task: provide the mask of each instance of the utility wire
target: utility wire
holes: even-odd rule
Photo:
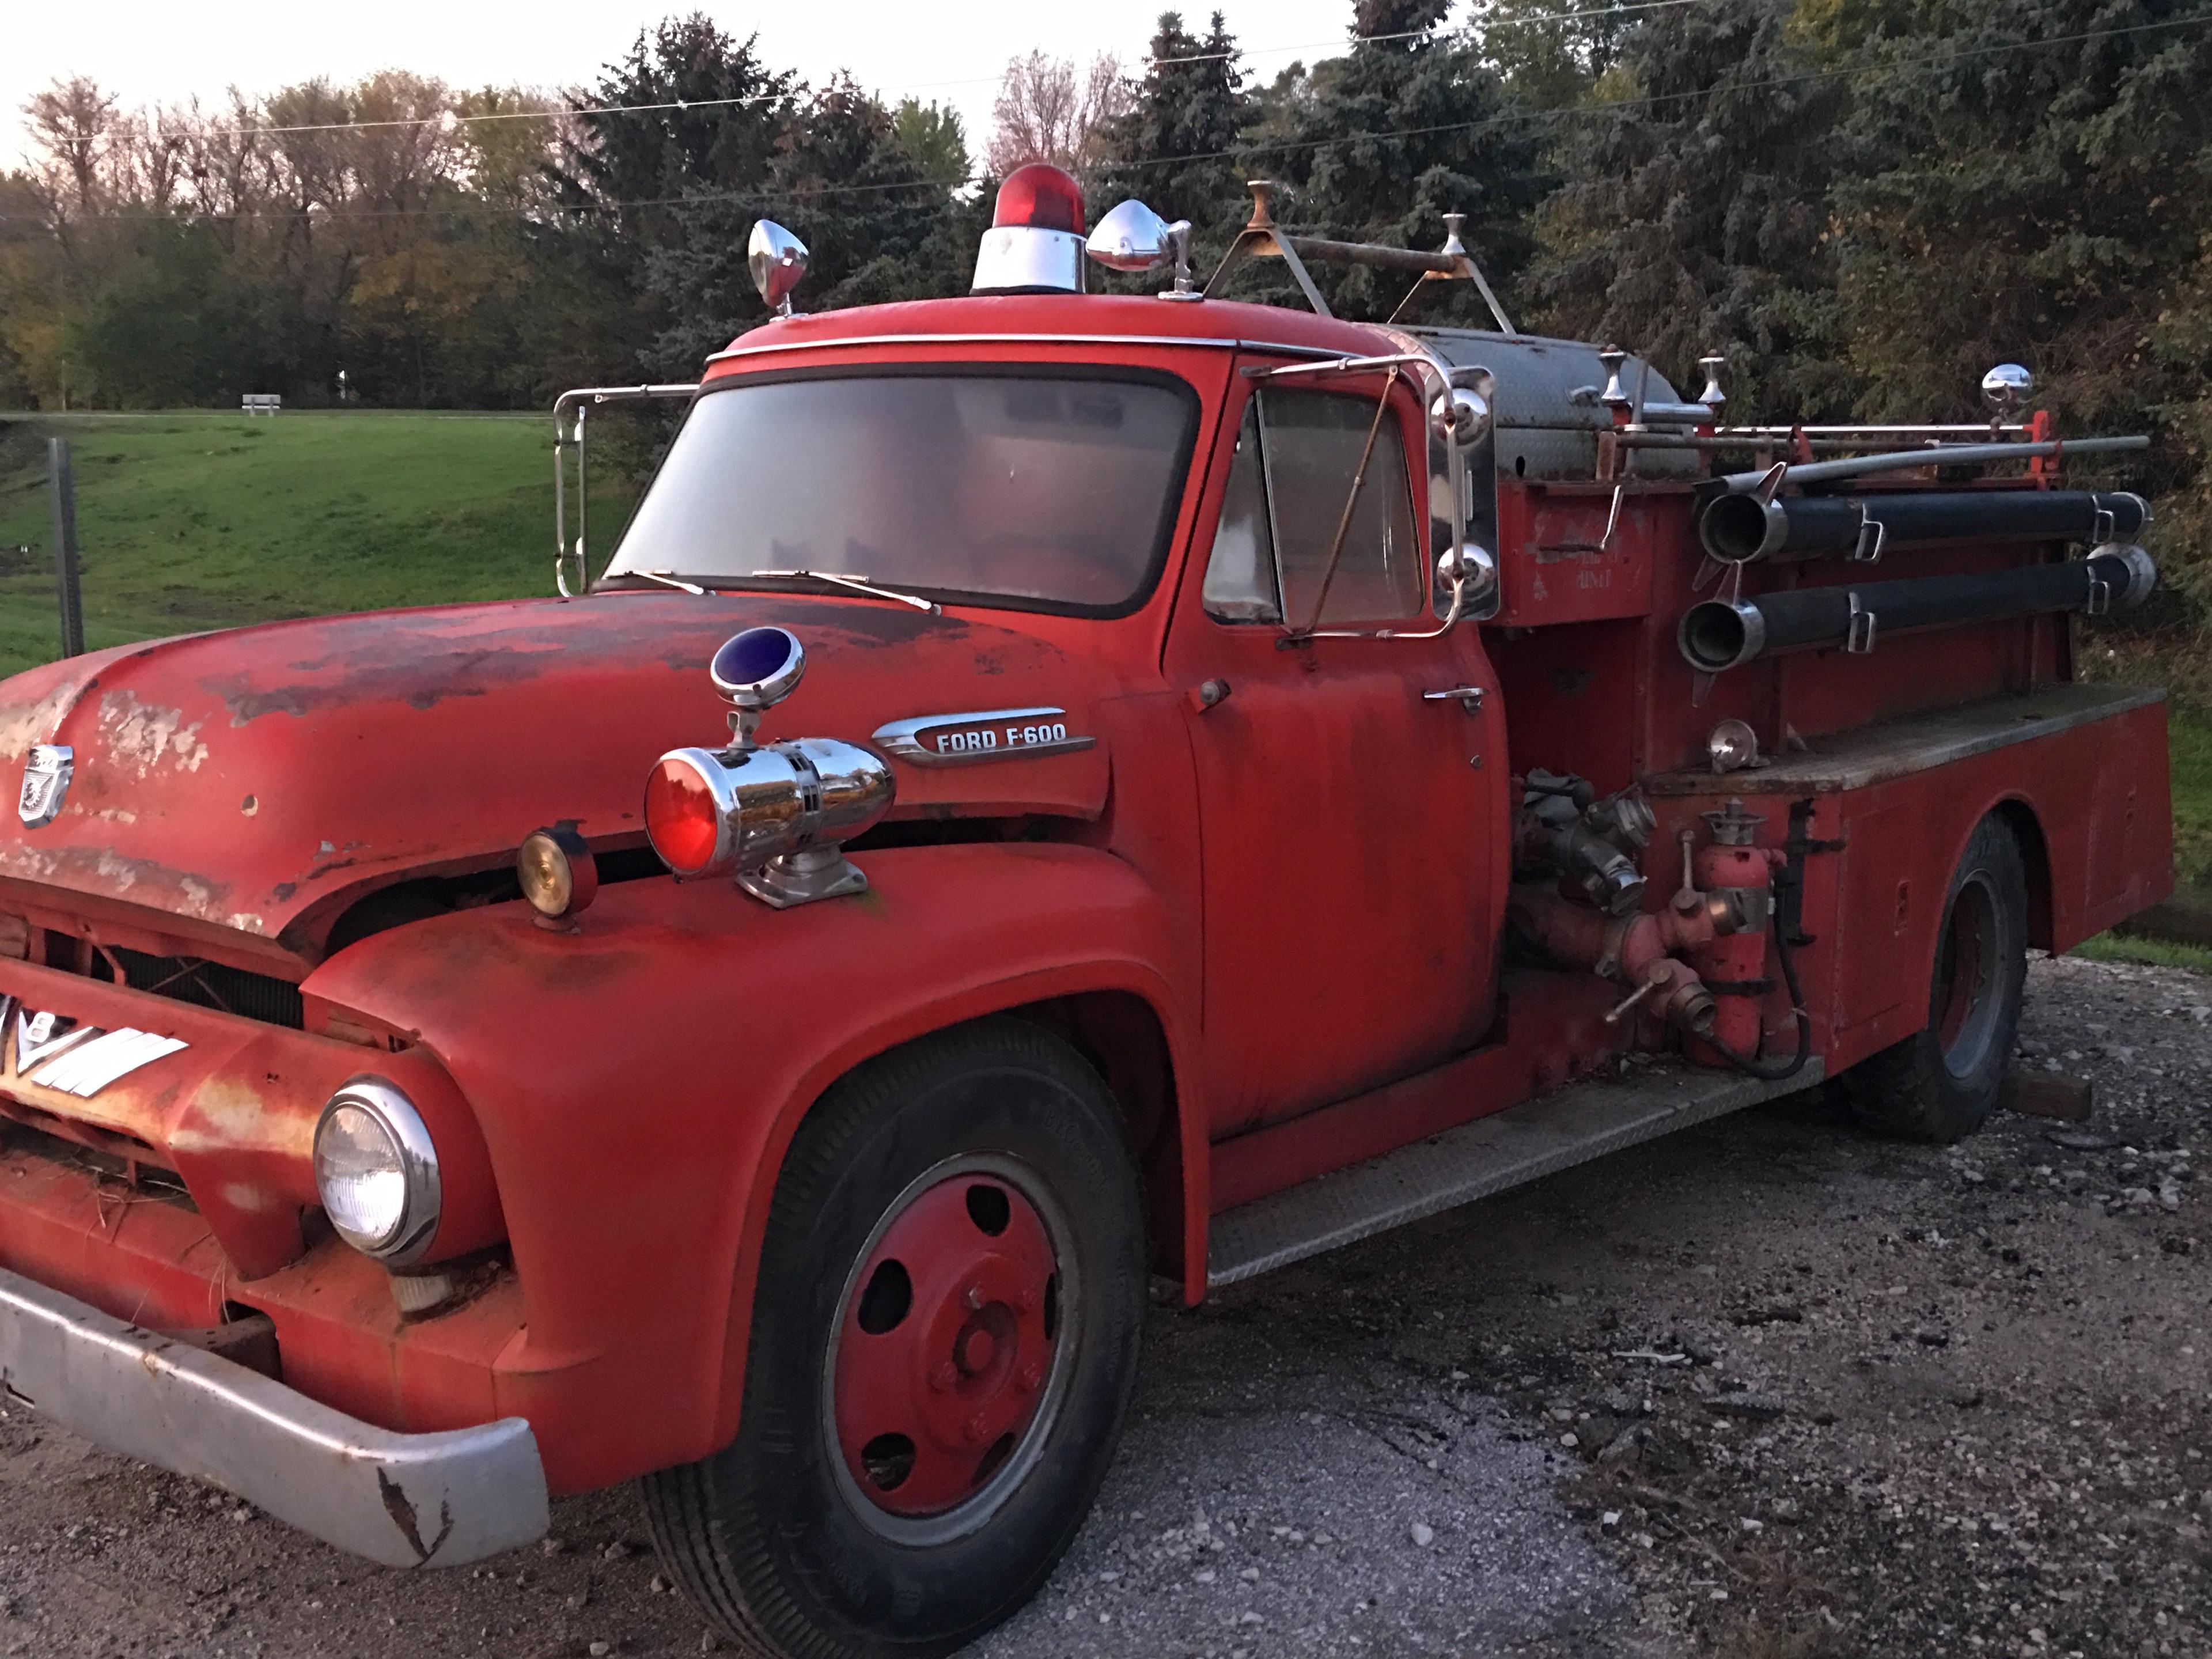
[[[1555,109],[1510,111],[1478,120],[1341,134],[1314,140],[1262,140],[1236,149],[1140,159],[1115,164],[1127,169],[1168,167],[1443,134],[1492,130],[1522,121],[1565,120],[1730,94],[1855,78],[1871,84],[1892,80],[1906,70],[2115,37],[2212,23],[2212,11],[2191,16],[1887,60],[1876,68],[1843,66]],[[922,179],[801,188],[764,188],[690,193],[664,198],[496,207],[487,204],[377,210],[350,210],[289,207],[228,213],[138,210],[86,215],[71,223],[143,219],[223,222],[313,216],[319,222],[412,217],[563,216],[635,208],[753,202],[811,202],[822,198],[915,189],[951,190],[974,181]],[[46,222],[43,214],[4,214],[0,221]]]
[[[792,87],[777,91],[728,98],[483,112],[465,114],[447,109],[431,115],[382,119],[279,125],[252,124],[240,126],[200,129],[208,137],[274,137],[299,134],[374,131],[433,126],[447,129],[483,123],[696,111],[774,103],[794,96]],[[1166,58],[1146,58],[1147,64],[1163,67],[1394,42],[1431,37],[1436,30],[1424,29],[1384,34]],[[1631,0],[1630,3],[1497,20],[1495,26],[1515,27],[1528,24],[1598,19],[1712,3],[1716,0]],[[913,84],[882,91],[878,95],[901,94],[994,83],[1003,79],[1000,74]]]

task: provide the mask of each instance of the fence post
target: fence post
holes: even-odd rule
[[[61,438],[49,439],[48,449],[52,537],[59,594],[62,651],[64,659],[83,653],[85,647],[70,443]]]

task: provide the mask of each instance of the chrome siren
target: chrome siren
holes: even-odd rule
[[[720,750],[680,748],[659,757],[647,780],[644,813],[653,850],[680,879],[731,873],[746,893],[776,909],[866,890],[867,877],[842,854],[842,842],[876,823],[893,803],[896,783],[889,763],[868,749],[830,738],[798,738],[758,745],[753,741],[760,720],[795,690],[805,672],[805,652],[799,638],[781,627],[750,629],[728,640],[714,655],[708,676],[730,705],[731,745]]]

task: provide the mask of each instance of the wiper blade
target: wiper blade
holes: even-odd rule
[[[706,587],[678,576],[674,573],[663,569],[629,571],[622,574],[635,575],[696,596],[705,596],[709,592]]]
[[[601,582],[626,579],[635,579],[653,582],[696,596],[707,596],[710,589],[666,569],[633,569],[605,572],[600,579]]]
[[[873,597],[892,600],[934,614],[940,612],[939,605],[916,596],[877,586],[864,576],[800,569],[759,570],[749,574],[755,578],[813,580]]]

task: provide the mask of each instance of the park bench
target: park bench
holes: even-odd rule
[[[280,394],[244,394],[241,399],[241,411],[250,416],[264,413],[274,416],[282,411],[283,399]]]

